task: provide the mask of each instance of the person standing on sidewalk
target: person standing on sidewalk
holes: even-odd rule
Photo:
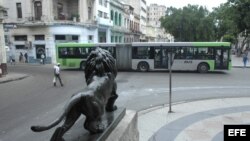
[[[45,56],[43,52],[41,55],[41,63],[44,64],[45,64]]]
[[[11,65],[15,65],[15,55],[13,54],[11,55],[10,56],[10,63]]]
[[[23,56],[22,52],[20,52],[19,59],[20,64],[22,61],[23,63]]]
[[[28,63],[28,56],[27,51],[24,55],[25,59],[25,63]]]
[[[243,59],[244,68],[246,68],[247,62],[249,61],[248,56],[248,51],[246,49],[243,53],[243,57],[242,55]]]
[[[56,85],[56,83],[57,79],[58,79],[62,87],[63,87],[63,85],[60,75],[60,63],[56,63],[58,64],[54,66],[54,77],[53,82],[55,87]]]

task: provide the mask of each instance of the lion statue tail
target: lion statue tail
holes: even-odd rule
[[[49,125],[45,126],[38,126],[40,125],[35,126],[31,126],[31,130],[35,132],[40,132],[51,129],[52,128],[59,124],[65,117],[69,112],[74,105],[81,100],[81,96],[85,93],[79,93],[71,97],[70,101],[66,104],[64,111],[61,115],[61,116],[51,123]]]
[[[52,128],[60,123],[64,118],[64,114],[62,114],[59,118],[52,122],[50,125],[46,126],[38,126],[40,125],[35,126],[31,126],[31,130],[35,132],[40,132],[51,129]]]

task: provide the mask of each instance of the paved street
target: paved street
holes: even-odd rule
[[[73,93],[78,92],[86,86],[83,72],[76,70],[62,70],[62,78],[65,84],[65,87],[53,87],[52,83],[53,75],[52,65],[33,65],[19,64],[15,66],[9,66],[9,73],[19,73],[28,74],[29,77],[16,81],[0,84],[0,88],[1,92],[0,97],[0,111],[1,115],[0,120],[0,140],[5,141],[26,141],[36,138],[36,141],[41,141],[48,140],[53,132],[49,131],[41,133],[34,133],[29,129],[31,125],[40,123],[45,124],[55,119],[62,110],[65,103]],[[231,71],[207,73],[208,74],[202,74],[194,72],[177,72],[173,73],[173,102],[191,101],[205,99],[231,97],[238,97],[249,96],[249,92],[250,88],[249,83],[249,69],[233,68]],[[117,101],[117,106],[124,106],[128,109],[139,111],[160,105],[168,103],[168,95],[169,77],[168,72],[149,72],[145,73],[137,72],[119,72],[117,79],[118,85],[118,91],[119,97]]]

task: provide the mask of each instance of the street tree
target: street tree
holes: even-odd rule
[[[217,38],[219,38],[223,41],[229,41],[235,44],[236,50],[237,48],[239,55],[238,53],[239,56],[244,47],[248,42],[249,45],[250,37],[250,0],[228,0],[227,2],[214,9],[213,14],[214,17],[216,22],[216,32]]]
[[[195,5],[188,5],[186,6],[178,9],[173,7],[169,7],[166,12],[166,16],[161,18],[161,26],[168,32],[174,36],[176,41],[211,41],[215,40],[215,34],[214,29],[215,27],[213,17],[211,17],[209,12],[206,8],[206,7]]]

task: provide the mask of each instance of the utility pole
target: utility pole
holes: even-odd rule
[[[172,109],[172,71],[173,57],[173,51],[171,47],[170,49],[168,63],[169,61],[169,109],[168,113],[172,113],[173,112]]]

